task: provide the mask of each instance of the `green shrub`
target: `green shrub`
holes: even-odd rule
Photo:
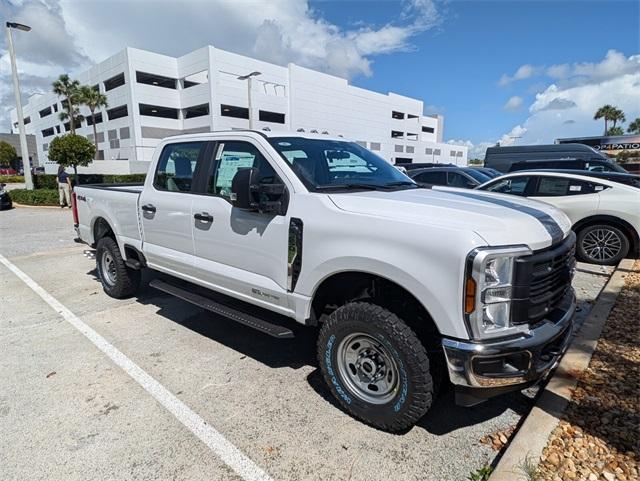
[[[57,176],[53,175],[38,174],[33,176],[34,189],[58,189]]]
[[[120,184],[125,183],[143,183],[147,174],[130,174],[120,175],[98,174],[79,174],[79,185],[89,184],[112,183]],[[34,187],[37,189],[58,189],[57,176],[55,175],[50,175],[40,174],[34,176]]]
[[[29,205],[59,205],[59,195],[57,189],[37,189],[33,190],[19,189],[9,191],[9,194],[13,201],[20,204]]]
[[[24,177],[25,176],[13,175],[0,175],[0,183],[23,183],[25,182]]]

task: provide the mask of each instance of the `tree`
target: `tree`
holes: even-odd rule
[[[634,120],[630,123],[628,127],[627,132],[631,134],[640,134],[640,117]]]
[[[632,160],[640,159],[640,151],[626,150],[624,150],[616,155],[616,160],[620,163],[626,163],[631,161]]]
[[[97,131],[95,117],[96,110],[108,106],[106,95],[103,94],[93,87],[84,85],[80,87],[80,97],[79,95],[80,102],[88,107],[90,111],[93,129],[93,133],[96,156],[97,160],[98,148],[98,144]]]
[[[624,130],[619,126],[614,126],[610,128],[609,128],[605,135],[612,136],[617,136],[624,135]]]
[[[597,110],[594,116],[594,120],[598,120],[602,118],[604,119],[605,125],[604,131],[604,135],[607,135],[608,127],[608,120],[612,120],[612,116],[614,116],[614,111],[618,109],[608,104],[606,104]]]
[[[0,167],[10,167],[14,164],[17,159],[17,153],[14,147],[8,143],[4,141],[0,141]]]
[[[78,80],[73,80],[66,74],[61,74],[57,80],[52,83],[53,92],[57,94],[59,97],[63,97],[62,105],[66,112],[61,112],[59,115],[60,120],[63,121],[68,120],[70,124],[70,130],[72,134],[75,134],[76,123],[83,120],[78,108],[80,92],[80,84]]]
[[[623,111],[617,108],[614,108],[612,114],[613,115],[609,119],[613,121],[613,128],[615,128],[617,124],[617,122],[623,122],[627,120]]]
[[[77,166],[87,166],[93,161],[95,153],[95,146],[88,139],[83,136],[72,134],[67,134],[53,139],[49,145],[48,156],[50,161],[55,162],[65,167],[73,167],[77,184]]]

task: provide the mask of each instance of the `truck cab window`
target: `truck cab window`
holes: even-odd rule
[[[194,174],[202,150],[205,142],[187,142],[183,143],[170,144],[164,147],[159,160],[154,180],[155,189],[176,192],[190,192]]]
[[[259,182],[263,184],[271,184],[280,182],[274,169],[255,146],[247,142],[230,141],[218,144],[214,168],[208,184],[208,193],[223,197],[228,200],[230,198],[232,181],[237,171],[243,168],[258,168],[260,173]]]

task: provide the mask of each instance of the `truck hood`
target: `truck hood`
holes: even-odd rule
[[[571,223],[565,214],[549,204],[509,195],[449,188],[446,190],[412,189],[387,192],[381,191],[369,191],[333,194],[328,196],[339,209],[359,214],[396,219],[401,222],[418,223],[452,229],[472,231],[484,239],[489,246],[494,246],[524,244],[535,250],[547,247],[565,238],[571,229]]]

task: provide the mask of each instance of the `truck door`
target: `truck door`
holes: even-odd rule
[[[192,220],[191,205],[194,197],[191,193],[196,173],[202,165],[206,142],[199,141],[168,144],[162,149],[156,168],[152,184],[146,183],[139,200],[139,215],[143,228],[143,249],[149,265],[159,270],[181,275],[193,275],[194,261],[193,263],[194,250],[192,234]]]
[[[258,146],[249,141],[228,140],[218,142],[201,195],[194,196],[192,225],[195,250],[195,275],[211,288],[244,300],[280,311],[284,314],[290,314],[287,292],[287,265],[289,217],[284,215],[264,214],[236,209],[230,203],[231,181],[239,168],[254,167],[260,169],[260,183],[282,183],[281,179]]]

